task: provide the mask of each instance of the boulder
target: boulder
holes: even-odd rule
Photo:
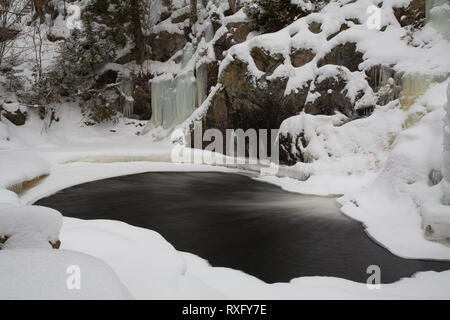
[[[228,31],[222,35],[214,44],[214,49],[215,55],[218,60],[222,60],[225,55],[225,52],[233,46],[240,43],[244,42],[251,30],[248,24],[244,22],[236,22],[232,23],[228,23],[226,27]]]
[[[322,31],[321,28],[322,24],[318,22],[314,21],[310,23],[308,27],[311,32],[317,34],[321,32]]]
[[[278,53],[272,55],[265,50],[258,47],[254,47],[250,53],[256,65],[259,70],[268,74],[269,75],[273,73],[280,65],[284,63],[284,56]]]
[[[356,49],[356,43],[352,42],[348,42],[344,44],[340,44],[336,46],[319,61],[317,66],[320,67],[324,65],[330,64],[344,66],[348,68],[351,72],[358,71],[359,64],[363,62],[363,54]]]
[[[290,56],[292,65],[297,68],[302,66],[308,63],[313,60],[316,55],[312,49],[306,49],[300,48],[302,49],[292,49],[291,52]]]
[[[0,107],[0,120],[2,116],[4,117],[17,126],[21,126],[25,124],[27,117],[27,112],[23,112],[19,109],[15,110],[17,111],[12,112],[5,110]]]
[[[348,117],[352,117],[354,114],[354,110],[353,105],[345,90],[346,82],[340,75],[335,77],[331,76],[319,81],[317,77],[314,83],[314,88],[311,93],[313,94],[317,94],[317,98],[313,101],[309,101],[305,104],[304,111],[307,113],[314,115],[334,115],[336,110],[344,114]]]

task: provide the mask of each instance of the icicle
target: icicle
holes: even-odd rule
[[[444,130],[444,163],[443,174],[444,178],[442,184],[442,189],[443,193],[442,200],[442,204],[450,206],[450,82],[447,88],[447,96],[446,119],[446,124]]]
[[[176,82],[176,110],[177,114],[176,123],[179,124],[188,118],[197,107],[197,83],[193,71],[190,71],[177,77]]]
[[[175,104],[172,98],[174,95],[174,88],[173,79],[170,77],[163,77],[152,80],[151,84],[152,96],[152,116],[151,123],[156,127],[164,125],[164,127],[170,126],[169,122],[173,117],[173,123],[175,119],[173,110]]]
[[[187,44],[183,51],[182,62],[182,69],[184,69],[190,61],[192,58],[195,51],[192,45],[193,44]]]
[[[208,76],[206,66],[206,64],[202,64],[201,66],[197,68],[196,72],[197,78],[197,87],[198,99],[197,97],[198,103],[198,107],[200,107],[202,103],[206,100],[208,93]]]
[[[133,94],[133,83],[131,79],[129,78],[123,78],[120,84],[120,92],[122,97],[121,101],[122,113],[124,116],[129,118],[133,115],[134,101],[132,94]]]

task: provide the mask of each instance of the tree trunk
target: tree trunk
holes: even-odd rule
[[[190,26],[192,27],[197,21],[197,0],[190,0]]]
[[[134,38],[137,54],[136,63],[140,65],[145,61],[146,53],[145,39],[142,31],[141,18],[141,10],[139,0],[130,0],[132,30]]]
[[[40,22],[43,23],[45,22],[45,11],[44,7],[46,4],[47,0],[33,0],[36,12],[40,19]]]
[[[230,9],[232,12],[233,13],[237,12],[236,11],[236,0],[228,0],[229,5]]]

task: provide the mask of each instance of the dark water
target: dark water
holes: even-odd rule
[[[79,185],[62,191],[37,203],[60,210],[65,216],[87,219],[111,219],[123,221],[136,226],[152,229],[160,233],[179,250],[193,253],[208,260],[213,266],[228,267],[241,270],[270,283],[288,281],[299,276],[334,276],[365,283],[368,276],[366,270],[369,265],[378,265],[381,269],[381,279],[384,284],[410,276],[419,271],[433,270],[437,271],[450,270],[450,262],[411,260],[399,258],[369,239],[364,232],[361,224],[342,215],[334,199],[306,196],[286,192],[275,186],[253,180],[243,175],[217,173],[147,173],[116,178]]]

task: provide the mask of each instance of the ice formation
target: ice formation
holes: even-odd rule
[[[130,78],[123,78],[120,84],[121,102],[122,112],[125,117],[131,117],[133,113],[134,102],[133,95],[133,84]]]
[[[437,30],[440,31],[450,42],[450,5],[447,0],[426,0],[426,16],[427,22]]]
[[[161,126],[166,129],[170,129],[186,120],[204,99],[206,99],[206,69],[200,67],[196,79],[192,66],[189,65],[195,52],[194,46],[188,44],[183,51],[181,71],[175,78],[169,74],[165,74],[152,80],[151,84],[152,96],[152,118],[148,125],[155,127]]]
[[[403,76],[402,81],[402,90],[400,96],[400,102],[403,107],[407,110],[413,105],[417,98],[421,96],[426,92],[430,85],[433,80],[433,77],[420,73],[408,73]]]

